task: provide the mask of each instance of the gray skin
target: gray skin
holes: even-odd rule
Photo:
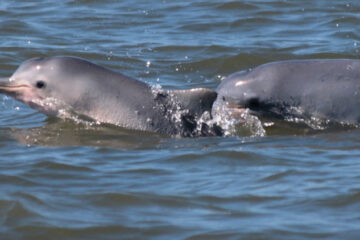
[[[171,135],[191,136],[196,135],[209,135],[216,134],[208,126],[203,126],[199,132],[196,120],[206,111],[211,111],[212,104],[216,98],[216,92],[203,88],[184,90],[164,90],[154,89],[147,84],[123,75],[119,73],[79,58],[71,57],[50,57],[48,58],[36,58],[25,61],[10,78],[2,79],[0,83],[0,93],[8,95],[49,116],[68,117],[70,113],[92,119],[98,122],[113,124],[126,128],[154,132]]]
[[[235,113],[245,108],[250,109],[250,112],[262,116],[266,115],[283,118],[289,116],[301,117],[303,119],[314,118],[352,124],[358,124],[360,120],[360,61],[348,59],[334,59],[332,60],[297,60],[277,62],[261,65],[251,70],[234,73],[223,80],[217,89],[218,96],[213,107],[213,114],[217,114],[224,108]]]

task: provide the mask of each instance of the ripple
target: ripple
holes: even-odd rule
[[[0,98],[0,239],[234,239],[357,239],[359,235],[359,157],[360,135],[358,129],[342,127],[319,131],[289,123],[273,128],[265,128],[267,137],[222,137],[187,139],[172,138],[107,126],[91,126],[48,118],[13,100]],[[359,41],[358,24],[360,5],[354,1],[345,2],[333,0],[305,1],[262,0],[252,1],[136,1],[67,0],[57,4],[46,0],[42,2],[20,0],[16,1],[0,1],[0,16],[3,38],[0,44],[0,74],[4,77],[9,76],[26,59],[39,56],[70,55],[81,57],[152,84],[160,84],[167,89],[182,89],[205,86],[215,89],[223,78],[229,74],[273,61],[293,59],[334,58],[359,58]]]
[[[217,9],[222,10],[229,10],[233,11],[237,9],[248,10],[260,9],[254,4],[248,3],[244,3],[235,1],[231,1],[229,2],[223,3],[218,6]]]
[[[98,226],[83,228],[68,228],[48,226],[40,226],[27,225],[15,228],[15,231],[21,235],[28,238],[39,239],[47,239],[43,236],[57,236],[62,238],[71,239],[80,239],[84,238],[89,239],[101,239],[105,235],[109,237],[108,239],[116,239],[120,236],[123,238],[138,238],[142,236],[141,232],[142,232],[141,228],[121,226],[122,225],[104,226]]]
[[[36,183],[24,177],[8,175],[1,174],[0,177],[0,181],[1,181],[7,185],[22,186],[26,187],[27,186],[35,186],[36,184]]]
[[[20,20],[9,20],[2,23],[3,24],[3,28],[2,28],[4,32],[9,33],[16,33],[19,31],[29,31],[30,28],[31,30],[31,26],[25,22]]]
[[[286,178],[287,176],[302,175],[303,173],[293,170],[287,170],[285,171],[269,175],[260,180],[261,181],[268,182],[277,181]]]
[[[332,197],[330,197],[326,199],[320,200],[317,203],[318,205],[325,206],[333,208],[342,208],[347,207],[353,205],[359,205],[360,196],[360,192],[358,191],[355,192],[346,194],[343,194]]]
[[[239,19],[232,22],[231,25],[232,28],[241,27],[249,25],[266,24],[264,25],[273,24],[277,22],[277,21],[271,18],[259,17],[255,17],[253,18],[249,18]]]
[[[54,162],[46,161],[48,160],[44,160],[39,163],[33,165],[32,167],[34,168],[47,170],[52,171],[63,171],[68,172],[72,171],[77,172],[93,172],[93,169],[89,168],[90,167],[72,165],[68,164]]]
[[[14,202],[8,210],[6,214],[5,213],[5,218],[4,225],[9,226],[17,226],[26,225],[27,223],[36,222],[43,217],[40,216],[40,215],[28,209],[18,202]]]

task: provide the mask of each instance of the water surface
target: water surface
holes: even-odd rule
[[[291,126],[267,132],[267,136],[261,137],[238,136],[203,138],[174,138],[102,125],[89,126],[71,121],[51,119],[1,94],[0,102],[0,239],[358,239],[360,235],[360,131],[352,127],[331,131],[299,131]],[[215,88],[226,75],[272,61],[291,59],[322,58],[359,58],[360,4],[356,1],[321,0],[315,1],[256,0],[252,1],[126,1],[65,0],[55,4],[51,1],[6,1],[0,1],[0,30],[2,38],[0,42],[0,76],[9,76],[21,62],[31,57],[61,55],[70,55],[82,57],[153,85],[159,84],[166,89],[179,89],[197,87]]]

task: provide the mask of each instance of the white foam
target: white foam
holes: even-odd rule
[[[249,109],[245,109],[237,111],[234,115],[234,111],[223,105],[218,106],[214,106],[213,115],[213,119],[209,120],[209,124],[216,124],[221,127],[224,131],[224,136],[250,136],[252,137],[265,136],[266,132],[261,122],[257,116],[251,115]]]

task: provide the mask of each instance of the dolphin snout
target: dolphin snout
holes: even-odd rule
[[[0,94],[4,94],[6,95],[13,96],[17,94],[22,90],[29,88],[30,88],[30,86],[26,84],[16,84],[18,83],[11,82],[9,78],[1,78],[0,81]]]
[[[0,78],[0,92],[15,91],[20,88],[29,88],[31,87],[27,84],[20,84],[14,83],[10,81],[10,78]]]
[[[5,94],[12,88],[11,83],[9,80],[9,78],[0,78],[0,93],[4,93]]]

